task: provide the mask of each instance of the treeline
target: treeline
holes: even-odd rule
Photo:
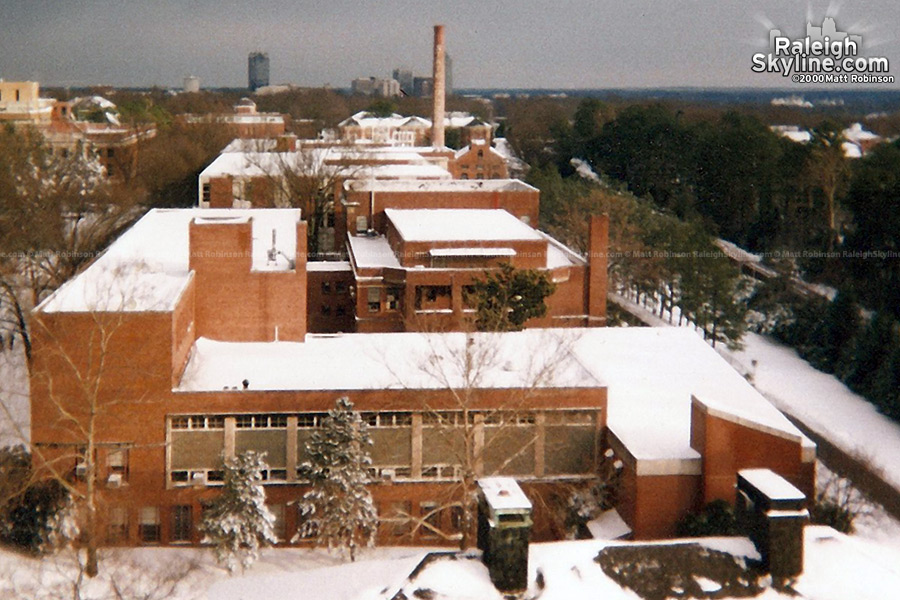
[[[812,128],[812,141],[802,145],[773,132],[757,115],[732,110],[716,114],[686,113],[658,105],[636,105],[615,109],[595,99],[581,100],[570,117],[549,99],[534,102],[532,115],[517,105],[508,110],[507,135],[525,160],[537,168],[556,170],[563,178],[574,175],[573,158],[583,159],[596,172],[623,186],[661,211],[689,221],[699,221],[707,231],[755,252],[779,254],[791,252],[803,277],[851,289],[873,310],[887,310],[900,317],[900,148],[897,142],[881,144],[862,159],[846,159],[843,150],[843,128],[850,123],[824,120]]]
[[[700,328],[708,341],[714,345],[721,342],[736,346],[746,328],[746,282],[740,275],[739,270],[715,244],[713,239],[698,221],[685,221],[659,210],[651,203],[604,181],[591,182],[579,177],[564,178],[551,166],[531,170],[528,180],[542,191],[541,226],[559,239],[583,252],[587,250],[587,223],[591,214],[610,214],[609,272],[613,288],[655,312],[659,318],[682,324],[685,320]]]
[[[900,422],[900,321],[888,311],[869,313],[862,308],[851,292],[839,292],[832,301],[814,295],[802,297],[792,285],[788,273],[784,272],[761,287],[750,301],[750,309],[766,315],[758,329],[796,348],[802,357],[819,370],[835,375],[851,389],[873,403],[884,414]]]

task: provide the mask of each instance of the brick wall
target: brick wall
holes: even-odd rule
[[[306,222],[300,222],[297,226],[298,251],[295,257],[295,269],[286,271],[254,271],[252,267],[252,224],[248,221],[233,223],[198,223],[194,220],[190,225],[190,267],[195,273],[195,310],[197,335],[221,340],[240,341],[274,341],[277,327],[279,340],[302,340],[306,332],[306,262],[303,242],[306,238]]]

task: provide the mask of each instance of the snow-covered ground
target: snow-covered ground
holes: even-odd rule
[[[886,480],[900,491],[900,425],[879,413],[872,404],[850,390],[835,377],[816,370],[805,361],[792,349],[760,335],[748,333],[743,337],[744,349],[740,351],[721,351],[733,359],[732,364],[748,375],[757,389],[782,411],[794,416],[847,453],[864,458],[884,474]]]
[[[502,600],[503,596],[492,587],[486,568],[476,558],[434,561],[411,579],[407,578],[424,557],[428,549],[387,547],[368,550],[353,564],[321,551],[286,549],[265,550],[259,561],[244,573],[231,576],[214,564],[211,551],[202,549],[145,548],[113,551],[103,558],[100,577],[84,585],[80,596],[85,600],[104,600],[116,598],[112,583],[120,589],[121,598],[155,600],[293,600],[301,597],[322,600],[389,600],[401,592],[408,598],[420,597],[447,600]],[[820,600],[883,600],[895,597],[900,585],[900,551],[890,550],[860,538],[848,537],[821,526],[807,527],[804,572],[793,586],[804,598]],[[607,600],[633,600],[639,597],[607,576],[596,560],[601,549],[616,542],[588,541],[532,544],[529,561],[529,588],[522,598],[573,600],[602,597]],[[77,570],[66,556],[37,560],[0,550],[0,597],[10,600],[45,600],[71,596]],[[686,542],[697,542],[706,549],[731,553],[741,564],[744,557],[758,560],[758,555],[747,538],[708,538]],[[765,577],[757,582],[765,588],[757,598],[771,600],[796,597],[769,587]],[[705,589],[718,589],[719,583],[698,575],[693,578]]]

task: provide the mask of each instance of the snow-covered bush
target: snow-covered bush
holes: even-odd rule
[[[213,543],[217,561],[233,572],[239,565],[246,570],[257,559],[261,548],[278,542],[274,532],[275,517],[265,504],[265,491],[262,485],[262,473],[267,467],[263,454],[252,451],[248,451],[225,461],[224,485],[221,494],[211,501],[204,512],[200,528],[204,543]]]
[[[367,467],[371,464],[370,449],[372,442],[365,423],[348,398],[342,396],[324,420],[321,428],[313,433],[306,447],[309,460],[301,465],[301,476],[310,482],[311,488],[300,501],[300,512],[304,520],[296,537],[312,538],[315,544],[348,551],[351,561],[355,560],[357,548],[373,545],[379,519],[367,483]]]

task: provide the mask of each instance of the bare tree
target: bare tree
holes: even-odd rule
[[[246,156],[247,164],[263,173],[261,183],[267,188],[261,193],[252,188],[257,182],[250,181],[251,190],[244,190],[245,199],[255,203],[260,196],[266,198],[270,207],[287,207],[300,208],[308,224],[307,249],[310,257],[316,257],[333,247],[333,239],[330,243],[326,234],[334,215],[334,202],[343,181],[352,178],[361,171],[358,155],[350,146],[337,146],[328,148],[301,148],[295,151],[283,152],[249,152]]]
[[[429,387],[441,390],[440,394],[428,395],[422,411],[422,446],[429,451],[422,459],[422,476],[448,483],[444,497],[435,501],[432,509],[421,515],[403,514],[385,516],[413,523],[412,532],[423,530],[435,537],[457,540],[462,550],[472,546],[477,503],[476,486],[477,478],[498,475],[522,475],[539,482],[544,475],[537,463],[546,450],[547,439],[541,434],[547,417],[542,409],[551,406],[552,388],[582,385],[593,378],[572,353],[579,334],[571,330],[513,333],[482,333],[424,334],[425,350],[413,373],[394,370],[395,376],[405,387],[412,388],[424,381]],[[591,479],[597,458],[597,408],[577,412],[590,432],[589,447],[581,449],[589,466],[581,473],[571,474],[577,479]],[[437,515],[450,510],[457,531],[446,533],[435,524]]]
[[[154,336],[146,334],[148,326],[128,312],[128,308],[142,292],[148,291],[139,281],[141,268],[106,270],[98,267],[84,285],[85,304],[72,312],[56,313],[51,306],[35,313],[32,320],[34,353],[31,369],[32,428],[31,449],[36,462],[35,477],[54,479],[64,486],[74,499],[79,530],[79,547],[84,554],[85,573],[92,578],[99,572],[98,549],[101,543],[101,506],[104,501],[104,486],[100,483],[107,467],[111,471],[137,447],[132,440],[119,440],[116,425],[136,406],[147,401],[151,387],[169,380],[164,365],[145,364],[140,357],[156,353],[140,351],[140,339],[149,346]]]
[[[81,146],[68,153],[52,153],[37,131],[27,129],[23,131],[0,131],[0,323],[11,330],[21,339],[29,363],[31,359],[31,346],[26,315],[33,307],[87,263],[138,215],[136,196],[104,177],[99,161]]]

